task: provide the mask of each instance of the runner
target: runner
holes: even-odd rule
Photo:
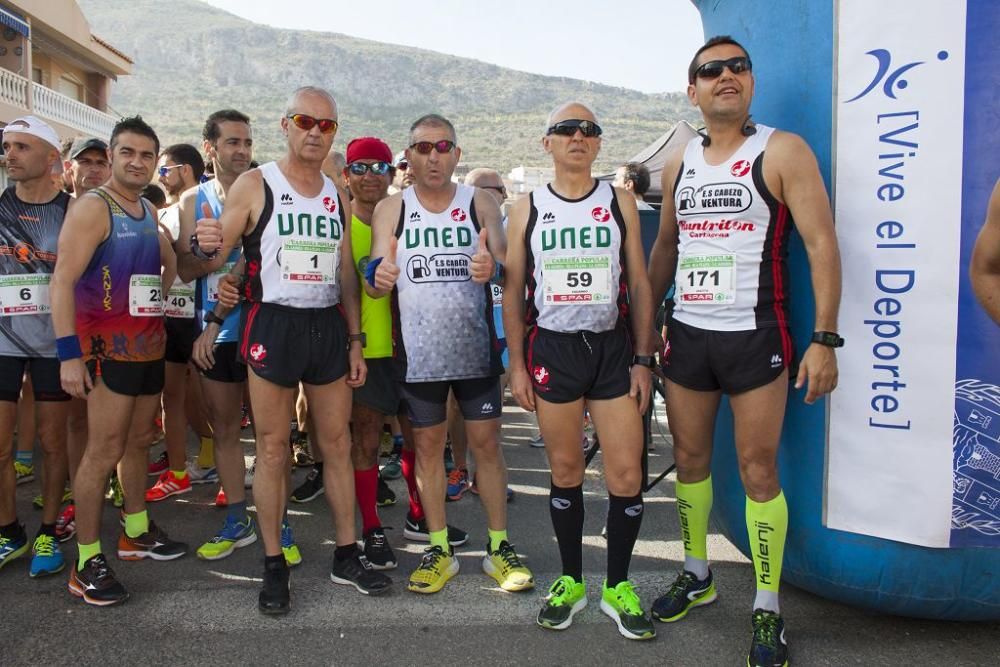
[[[706,535],[713,494],[710,467],[714,428],[722,393],[729,395],[735,426],[735,447],[746,497],[746,518],[757,586],[752,615],[753,637],[748,659],[750,667],[786,665],[788,652],[778,594],[789,511],[777,475],[776,461],[790,378],[795,377],[796,389],[806,387],[805,402],[810,404],[836,388],[837,376],[835,349],[844,343],[836,333],[840,293],[840,260],[828,198],[812,151],[799,136],[754,123],[748,117],[755,84],[747,51],[729,36],[713,37],[697,51],[689,68],[688,98],[704,115],[707,130],[669,158],[662,175],[663,200],[659,233],[651,254],[649,271],[655,304],[661,302],[671,284],[676,288],[674,313],[668,323],[668,351],[665,361],[667,410],[677,467],[676,497],[684,537],[685,567],[668,590],[653,604],[652,615],[665,623],[682,619],[692,607],[715,601],[717,592],[707,560]],[[794,223],[809,257],[815,301],[815,332],[795,375],[788,303],[787,242]]]
[[[519,591],[533,588],[533,579],[507,538],[506,494],[506,466],[495,434],[502,409],[498,378],[502,371],[491,314],[489,282],[496,268],[490,248],[502,259],[505,245],[498,206],[489,193],[450,181],[461,155],[453,125],[441,116],[430,114],[420,118],[410,127],[410,146],[405,153],[414,179],[413,186],[378,203],[372,225],[372,257],[366,270],[366,288],[374,299],[392,292],[396,354],[404,404],[413,429],[417,463],[417,482],[426,517],[431,545],[409,581],[409,590],[419,593],[437,593],[460,568],[449,542],[444,508],[446,480],[443,457],[446,437],[446,406],[449,390],[455,391],[467,422],[468,442],[478,464],[480,490],[487,516],[488,542],[483,568],[504,590]]]
[[[55,532],[67,474],[66,451],[66,428],[69,396],[61,389],[55,341],[50,313],[49,282],[56,262],[58,237],[71,198],[55,185],[50,174],[61,169],[59,138],[51,127],[33,115],[12,120],[3,130],[3,146],[8,176],[13,183],[0,194],[0,569],[28,551],[29,544],[25,528],[17,519],[15,501],[16,474],[12,461],[13,438],[23,377],[27,369],[35,401],[35,412],[28,419],[38,419],[38,436],[44,455],[41,526],[31,546],[30,577],[59,573],[66,565]],[[26,428],[18,433],[19,440],[29,438]]]
[[[124,602],[129,594],[115,576],[103,554],[99,537],[104,489],[116,464],[124,492],[124,531],[118,542],[118,559],[171,560],[185,555],[186,545],[172,540],[148,517],[144,498],[145,474],[153,424],[163,385],[165,335],[163,321],[162,295],[175,275],[175,257],[166,240],[159,235],[154,211],[139,195],[152,176],[160,145],[153,129],[138,117],[122,119],[114,128],[110,141],[112,174],[107,184],[81,197],[70,210],[59,239],[59,261],[51,283],[52,311],[63,388],[74,397],[88,399],[88,443],[76,477],[74,489],[79,556],[69,578],[69,592],[90,604],[104,606]]]
[[[366,369],[362,355],[357,277],[352,267],[348,200],[319,169],[337,132],[337,104],[327,90],[306,86],[293,92],[280,124],[289,148],[282,158],[241,175],[229,191],[222,217],[200,219],[192,251],[213,271],[220,268],[242,237],[249,278],[245,295],[250,303],[241,316],[240,356],[250,368],[249,385],[254,411],[258,456],[253,488],[265,550],[264,585],[258,600],[262,613],[279,614],[290,611],[289,572],[281,547],[283,522],[288,496],[288,426],[291,420],[294,393],[301,380],[311,405],[325,408],[313,411],[313,441],[323,454],[326,494],[336,521],[336,546],[331,579],[368,595],[388,592],[392,580],[372,568],[355,542],[353,469],[350,459],[351,442],[348,427],[352,388],[364,385]]]
[[[562,574],[553,584],[536,621],[541,627],[559,630],[569,628],[574,615],[587,604],[582,562],[584,511],[583,485],[586,463],[582,447],[584,409],[588,409],[600,437],[609,499],[607,518],[608,562],[600,609],[615,621],[622,636],[638,640],[655,638],[655,630],[628,578],[628,568],[643,516],[642,480],[643,416],[650,398],[652,308],[635,201],[627,191],[592,178],[592,166],[601,146],[601,130],[591,109],[572,101],[550,113],[543,145],[554,161],[555,180],[515,203],[510,222],[503,319],[509,347],[511,393],[524,409],[536,412],[551,471],[550,513],[562,561]]]

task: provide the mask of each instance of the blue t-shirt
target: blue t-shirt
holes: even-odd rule
[[[217,300],[209,297],[215,297],[219,278],[230,271],[232,267],[238,260],[241,253],[241,247],[235,247],[231,252],[225,263],[216,271],[197,280],[197,297],[198,321],[202,323],[205,313],[213,310]],[[209,181],[199,185],[196,204],[196,218],[201,216],[202,204],[207,203],[212,211],[215,217],[220,217],[223,209],[223,204],[219,199],[214,182]],[[239,336],[240,306],[236,306],[226,317],[217,337],[216,343],[238,343]]]

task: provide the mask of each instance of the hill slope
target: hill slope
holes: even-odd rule
[[[440,112],[455,122],[467,165],[492,166],[505,171],[518,164],[544,165],[548,162],[538,143],[546,114],[561,102],[577,98],[594,108],[605,131],[601,169],[611,169],[682,119],[692,120],[696,117],[682,93],[655,95],[578,80],[524,73],[473,60],[330,33],[278,29],[256,24],[195,0],[174,0],[167,4],[152,0],[79,0],[94,32],[135,59],[133,74],[114,84],[111,105],[119,114],[141,113],[157,130],[164,144],[182,141],[198,143],[203,119],[213,110],[232,106],[252,116],[260,161],[276,157],[283,150],[278,124],[288,93],[300,85],[319,85],[330,89],[338,100],[341,126],[336,144],[342,149],[349,138],[371,134],[385,138],[395,151],[403,148],[409,123],[425,112]],[[607,57],[596,53],[578,57]]]

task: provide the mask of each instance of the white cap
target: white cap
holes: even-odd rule
[[[45,141],[58,151],[62,152],[62,143],[57,134],[49,125],[37,117],[32,115],[27,115],[16,119],[7,124],[3,129],[3,133],[11,132],[15,132],[33,135]]]

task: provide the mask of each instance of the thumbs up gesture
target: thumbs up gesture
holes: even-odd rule
[[[490,280],[494,274],[495,270],[495,262],[487,247],[487,230],[484,226],[479,234],[477,251],[472,255],[470,265],[470,272],[472,280],[479,284],[484,284]]]
[[[196,221],[196,236],[199,246],[203,253],[210,255],[215,252],[222,246],[223,238],[222,226],[221,221],[214,217],[210,207],[207,203],[203,203],[201,209],[202,217]]]
[[[389,249],[378,265],[375,272],[375,288],[382,292],[387,292],[392,290],[395,285],[400,273],[400,269],[396,264],[396,259],[398,243],[397,237],[393,236],[390,240]]]

